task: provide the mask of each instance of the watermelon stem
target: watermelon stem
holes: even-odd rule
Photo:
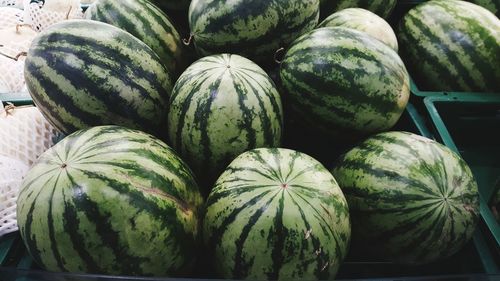
[[[4,113],[5,111],[6,116],[9,115],[11,115],[13,110],[16,108],[15,105],[10,102],[7,102],[7,104],[4,108]]]
[[[27,52],[24,51],[18,54],[14,57],[4,53],[0,51],[0,55],[2,55],[8,58],[13,60],[18,61],[19,57],[23,56],[27,56]],[[0,47],[3,46],[2,44]]]
[[[282,52],[286,49],[283,47],[282,47],[277,50],[276,51],[274,55],[274,60],[277,64],[281,64],[283,62],[284,52]],[[280,59],[277,57],[280,56]]]
[[[16,33],[20,33],[19,27],[20,28],[21,27],[25,27],[25,26],[27,27],[31,27],[31,24],[24,23],[22,24],[18,23],[17,25],[16,23]]]
[[[182,39],[183,44],[187,46],[189,46],[191,43],[194,37],[194,35],[192,32],[187,40],[186,38]]]
[[[72,6],[70,6],[68,11],[66,15],[66,18],[64,19],[68,20],[71,12],[72,10]]]

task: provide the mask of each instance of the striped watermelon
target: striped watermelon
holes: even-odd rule
[[[467,2],[471,2],[473,3],[483,7],[487,9],[496,15],[497,17],[500,16],[500,1],[496,0],[470,0]]]
[[[322,18],[327,17],[331,14],[338,11],[348,8],[363,8],[373,12],[383,18],[388,18],[392,12],[397,3],[397,0],[321,0],[321,12]]]
[[[238,156],[228,167],[218,180],[208,198],[203,230],[204,243],[211,251],[218,275],[225,278],[260,280],[325,280],[334,278],[341,262],[346,256],[350,239],[349,210],[345,199],[337,183],[329,171],[316,160],[302,153],[286,149],[255,149]]]
[[[382,258],[388,258],[401,263],[425,263],[448,257],[460,250],[473,234],[479,214],[479,200],[478,187],[468,166],[459,156],[446,147],[432,140],[406,132],[389,132],[376,135],[364,141],[341,157],[332,172],[346,196],[352,217],[353,237],[352,245],[363,246],[363,251],[372,251]]]
[[[99,125],[114,124],[142,130],[163,137],[166,125],[168,102],[172,85],[171,77],[154,52],[145,44],[125,31],[108,24],[86,20],[68,20],[52,26],[35,38],[29,50],[25,63],[25,78],[31,96],[45,117],[58,129],[67,134],[83,128]]]
[[[400,42],[402,55],[413,77],[419,86],[427,90],[446,91],[457,91],[500,92],[500,30],[500,20],[488,10],[474,4],[456,0],[437,0],[421,4],[409,11],[400,23],[398,35]]]
[[[190,66],[181,76],[174,86],[170,103],[170,111],[168,117],[168,129],[170,142],[173,146],[194,171],[207,185],[211,185],[227,165],[239,154],[249,149],[261,147],[276,147],[280,145],[281,140],[283,117],[281,100],[275,85],[265,72],[258,66],[249,60],[237,55],[222,54],[202,58]]]
[[[189,11],[189,22],[196,49],[201,56],[222,53],[230,53],[239,54],[259,63],[269,63],[274,62],[273,55],[279,47],[285,47],[300,35],[312,29],[317,25],[319,17],[319,0],[257,0],[235,1],[207,0],[192,0]]]
[[[398,42],[395,33],[389,24],[383,19],[377,15],[367,10],[360,8],[346,8],[331,15],[321,22],[318,27],[341,27],[350,28],[364,32],[386,44],[397,52],[398,50]]]
[[[163,64],[165,65],[172,75],[178,76],[187,67],[183,54],[185,51],[180,35],[169,19],[159,8],[152,4],[147,0],[123,0],[119,1],[107,0],[98,0],[86,10],[86,18],[103,22],[113,25],[127,31],[145,43],[158,54]]]
[[[324,27],[312,31],[296,40],[286,54],[281,66],[280,74],[283,85],[289,94],[288,100],[291,110],[312,127],[318,130],[331,135],[362,135],[389,129],[396,123],[406,107],[409,96],[409,77],[403,63],[396,52],[381,42],[362,32],[351,29],[338,27]]]
[[[167,145],[155,138],[142,132],[115,126],[101,126],[75,132],[42,155],[29,172],[23,182],[17,203],[17,216],[21,235],[28,250],[36,263],[47,270],[131,275],[160,276],[175,274],[189,269],[194,263],[197,248],[198,224],[198,213],[203,203],[201,195],[189,169]]]
[[[150,0],[152,3],[161,8],[167,10],[187,10],[191,1],[192,0]]]

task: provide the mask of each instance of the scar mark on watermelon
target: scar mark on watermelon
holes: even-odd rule
[[[476,213],[476,211],[474,207],[470,205],[466,205],[468,204],[464,205],[464,209],[469,212],[474,213]]]
[[[323,271],[328,267],[329,263],[327,260],[326,265],[325,263],[321,269],[321,271]]]
[[[330,219],[332,219],[331,213],[330,212],[327,208],[325,208],[323,204],[320,204],[320,206],[327,214]]]
[[[180,208],[182,212],[187,213],[188,213],[192,212],[190,207],[191,207],[187,202],[179,198],[172,196],[172,195],[165,192],[158,188],[154,187],[148,187],[144,185],[138,183],[134,183],[132,177],[125,175],[125,178],[130,181],[130,183],[138,189],[146,193],[151,195],[155,195],[164,199],[168,199],[175,202]]]
[[[319,249],[315,251],[315,255],[318,256],[322,253],[322,248],[320,247]]]
[[[311,237],[312,233],[312,228],[304,232],[305,236],[305,240],[309,239]]]

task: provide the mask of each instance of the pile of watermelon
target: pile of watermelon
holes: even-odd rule
[[[51,25],[34,37],[25,60],[24,77],[32,99],[45,118],[66,137],[40,156],[24,177],[17,202],[17,218],[23,243],[38,266],[49,271],[139,276],[161,276],[267,280],[333,280],[351,249],[362,249],[361,256],[414,265],[439,261],[458,253],[473,235],[479,215],[478,187],[470,169],[461,157],[432,139],[394,130],[410,99],[410,74],[422,87],[437,90],[500,92],[500,20],[491,12],[475,4],[456,0],[434,0],[418,5],[403,17],[395,33],[386,21],[398,1],[268,0],[194,0],[190,1],[152,0],[96,0],[80,19],[67,19]]]

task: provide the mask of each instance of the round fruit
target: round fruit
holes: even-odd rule
[[[403,132],[389,132],[376,135],[364,141],[341,157],[332,172],[346,196],[351,213],[353,230],[353,244],[367,252],[375,253],[380,259],[389,259],[399,263],[428,263],[451,256],[460,250],[473,234],[479,214],[479,197],[477,184],[467,164],[456,154],[446,147],[432,140],[414,134]]]
[[[343,10],[342,10],[335,13],[326,18],[318,27],[341,27],[350,28],[364,32],[389,46],[397,52],[398,50],[398,42],[395,33],[391,27],[384,19],[369,11],[361,8],[348,8]]]
[[[442,91],[491,92],[500,92],[500,34],[500,20],[486,9],[471,3],[455,0],[437,0],[423,3],[410,10],[405,16],[400,23],[398,36],[400,41],[402,56],[418,86],[426,90]]]
[[[500,16],[500,1],[496,0],[469,0],[467,1],[481,6],[487,9],[496,15],[497,17]]]
[[[184,72],[176,83],[173,90],[168,119],[169,139],[173,146],[188,163],[200,180],[210,187],[215,180],[229,163],[237,156],[247,150],[260,147],[278,147],[281,143],[283,117],[282,106],[280,96],[273,82],[269,77],[259,66],[247,59],[237,55],[222,54],[203,58],[194,63]]]
[[[238,156],[228,167],[218,180],[208,198],[203,230],[205,244],[211,251],[217,272],[222,278],[261,280],[325,280],[334,278],[341,263],[347,253],[350,236],[350,227],[348,206],[340,189],[330,172],[316,160],[302,153],[286,149],[255,149]]]
[[[222,53],[230,53],[239,54],[257,62],[273,62],[273,56],[277,49],[288,46],[295,38],[312,29],[317,25],[319,17],[319,0],[258,0],[236,1],[206,0],[192,0],[189,11],[189,23],[195,46],[201,56]]]
[[[95,21],[85,20],[67,20],[52,26],[37,36],[32,43],[25,62],[25,77],[27,86],[34,101],[45,117],[58,129],[65,134],[69,134],[77,130],[94,126],[113,124],[142,130],[163,138],[166,125],[168,100],[173,83],[169,74],[158,57],[149,47],[129,33],[111,25]]]
[[[185,52],[180,35],[170,20],[159,8],[152,4],[147,0],[122,0],[118,2],[111,0],[98,0],[86,10],[86,18],[111,24],[130,33],[148,45],[160,58],[162,62],[167,68],[172,76],[178,77],[183,70],[187,67],[183,53]]]
[[[127,275],[163,276],[181,273],[191,269],[196,257],[198,229],[198,213],[203,203],[201,195],[189,169],[167,145],[148,134],[118,126],[101,126],[75,132],[43,154],[29,172],[23,182],[17,202],[17,217],[21,235],[28,250],[36,263],[46,270]]]
[[[409,76],[403,63],[396,52],[378,40],[362,32],[351,29],[338,27],[324,27],[312,31],[296,40],[286,54],[281,67],[281,81],[289,94],[288,100],[291,110],[312,127],[319,131],[333,135],[362,135],[386,130],[392,127],[398,120],[405,108],[409,98]]]
[[[366,9],[378,15],[383,18],[388,18],[391,13],[396,5],[398,0],[321,0],[321,14],[327,17],[332,13],[340,11],[347,8],[361,8]]]

